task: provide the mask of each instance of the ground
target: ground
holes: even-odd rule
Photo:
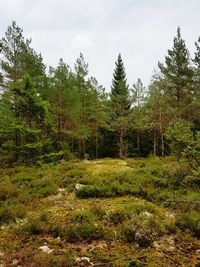
[[[190,186],[185,182],[191,176],[185,163],[179,162],[174,158],[151,158],[149,159],[130,159],[124,160],[106,159],[91,161],[72,161],[33,167],[18,167],[0,170],[0,222],[1,226],[0,233],[0,266],[106,266],[132,266],[163,267],[200,266],[200,223],[198,202],[200,197],[198,188]]]

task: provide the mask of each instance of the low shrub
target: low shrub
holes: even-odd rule
[[[12,183],[5,183],[5,182],[0,184],[0,201],[4,201],[10,198],[14,198],[18,196],[19,194],[19,190],[16,186],[11,184]]]
[[[105,185],[101,184],[98,184],[94,185],[86,185],[78,190],[75,191],[76,197],[81,198],[88,198],[103,197],[110,196],[110,192],[109,192],[107,187]]]
[[[76,224],[70,225],[65,231],[64,229],[63,235],[66,240],[66,241],[70,242],[85,241],[89,241],[102,239],[106,238],[107,234],[105,230],[100,226],[97,225],[93,223],[78,223],[80,224]]]
[[[25,217],[26,213],[26,207],[22,204],[15,204],[4,203],[0,208],[0,224],[4,223],[15,222],[17,218],[18,219],[21,219]]]
[[[176,221],[176,226],[182,230],[183,231],[189,230],[193,235],[199,238],[200,238],[200,213],[195,211],[191,211],[191,212],[186,213],[179,216]]]
[[[113,211],[109,214],[109,218],[114,224],[118,224],[121,223],[126,220],[130,219],[131,217],[130,211],[127,209],[121,209],[119,210]]]
[[[57,185],[50,180],[46,179],[40,179],[42,180],[37,180],[32,183],[28,190],[29,194],[33,197],[38,198],[48,197],[47,196],[56,194],[58,192],[58,188]]]
[[[95,205],[90,208],[91,213],[97,217],[99,219],[104,219],[106,216],[106,211],[103,209],[101,208],[103,207]]]
[[[19,231],[20,229],[20,233],[30,236],[31,235],[39,235],[44,233],[44,228],[41,221],[40,220],[36,218],[37,219],[29,219],[25,224],[21,225]]]

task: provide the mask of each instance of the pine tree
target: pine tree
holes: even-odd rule
[[[142,116],[142,106],[144,105],[145,97],[145,92],[146,90],[143,84],[140,79],[138,79],[136,84],[133,85],[132,94],[133,92],[133,111],[132,109],[133,124],[132,128],[136,130],[137,134],[137,152],[138,156],[140,156],[140,152],[141,140],[140,136],[143,128],[144,128],[144,124]]]
[[[0,41],[0,46],[1,54],[0,65],[4,78],[4,88],[8,87],[11,85],[14,89],[17,80],[22,79],[24,75],[29,75],[32,79],[36,81],[40,77],[45,75],[45,67],[42,61],[42,58],[40,54],[39,55],[30,47],[31,39],[25,39],[23,35],[23,30],[13,21],[11,26],[8,27],[4,37]]]
[[[193,101],[192,105],[191,110],[193,121],[193,123],[197,126],[195,127],[200,129],[200,115],[199,117],[200,111],[200,37],[199,37],[197,42],[195,42],[195,45],[196,49],[193,61],[195,66],[194,67],[194,86]]]
[[[167,80],[168,84],[167,88],[168,90],[168,94],[175,98],[176,118],[179,118],[181,115],[181,110],[184,106],[184,102],[185,96],[191,93],[191,85],[193,73],[192,69],[190,65],[190,56],[184,40],[182,40],[180,26],[177,30],[177,35],[174,39],[173,44],[173,48],[170,50],[168,50],[168,54],[165,58],[165,63],[163,64],[159,62],[158,65],[164,78]]]
[[[111,91],[111,96],[112,116],[114,129],[116,129],[118,134],[118,148],[119,146],[118,155],[121,159],[122,158],[126,157],[127,151],[127,143],[125,139],[128,125],[128,120],[130,109],[130,100],[129,89],[127,83],[125,70],[121,54],[119,54],[114,71],[112,84]]]

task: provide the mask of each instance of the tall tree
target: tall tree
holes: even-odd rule
[[[0,41],[0,48],[1,52],[0,65],[4,78],[4,86],[6,89],[10,84],[14,88],[18,80],[23,78],[24,75],[29,75],[32,79],[36,81],[39,77],[44,76],[45,69],[45,65],[43,64],[41,55],[36,53],[30,46],[31,42],[31,39],[25,39],[23,35],[23,30],[13,21],[11,26],[8,27],[4,37]]]
[[[141,132],[144,127],[144,122],[142,118],[142,106],[144,105],[145,97],[145,92],[146,90],[143,84],[140,79],[138,79],[136,84],[133,85],[132,93],[133,95],[133,111],[132,109],[133,120],[132,125],[133,123],[133,129],[136,130],[137,136],[137,153],[139,157],[140,155],[140,148],[141,142],[140,138]]]
[[[128,120],[130,112],[131,101],[130,100],[129,89],[127,83],[125,70],[121,54],[119,54],[118,58],[115,64],[115,67],[114,71],[112,84],[111,89],[111,99],[112,111],[113,125],[115,130],[116,128],[118,135],[118,155],[121,159],[122,158],[126,157],[127,151],[127,143],[125,139],[128,125]]]
[[[165,58],[165,63],[158,63],[158,65],[164,78],[168,81],[168,93],[173,97],[175,97],[176,118],[179,118],[181,115],[181,110],[184,106],[185,96],[191,93],[191,85],[193,73],[192,69],[190,65],[190,57],[189,52],[184,41],[181,36],[181,31],[180,27],[178,27],[176,36],[173,41],[173,48],[168,50],[168,54]]]

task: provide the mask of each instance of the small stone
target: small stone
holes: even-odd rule
[[[12,262],[13,265],[17,265],[19,262],[18,260],[14,259]]]
[[[49,254],[53,252],[53,249],[51,249],[47,246],[46,245],[44,246],[40,246],[39,249],[40,249],[45,253]]]
[[[84,187],[85,186],[87,186],[79,183],[78,182],[75,186],[75,189],[78,190]]]

